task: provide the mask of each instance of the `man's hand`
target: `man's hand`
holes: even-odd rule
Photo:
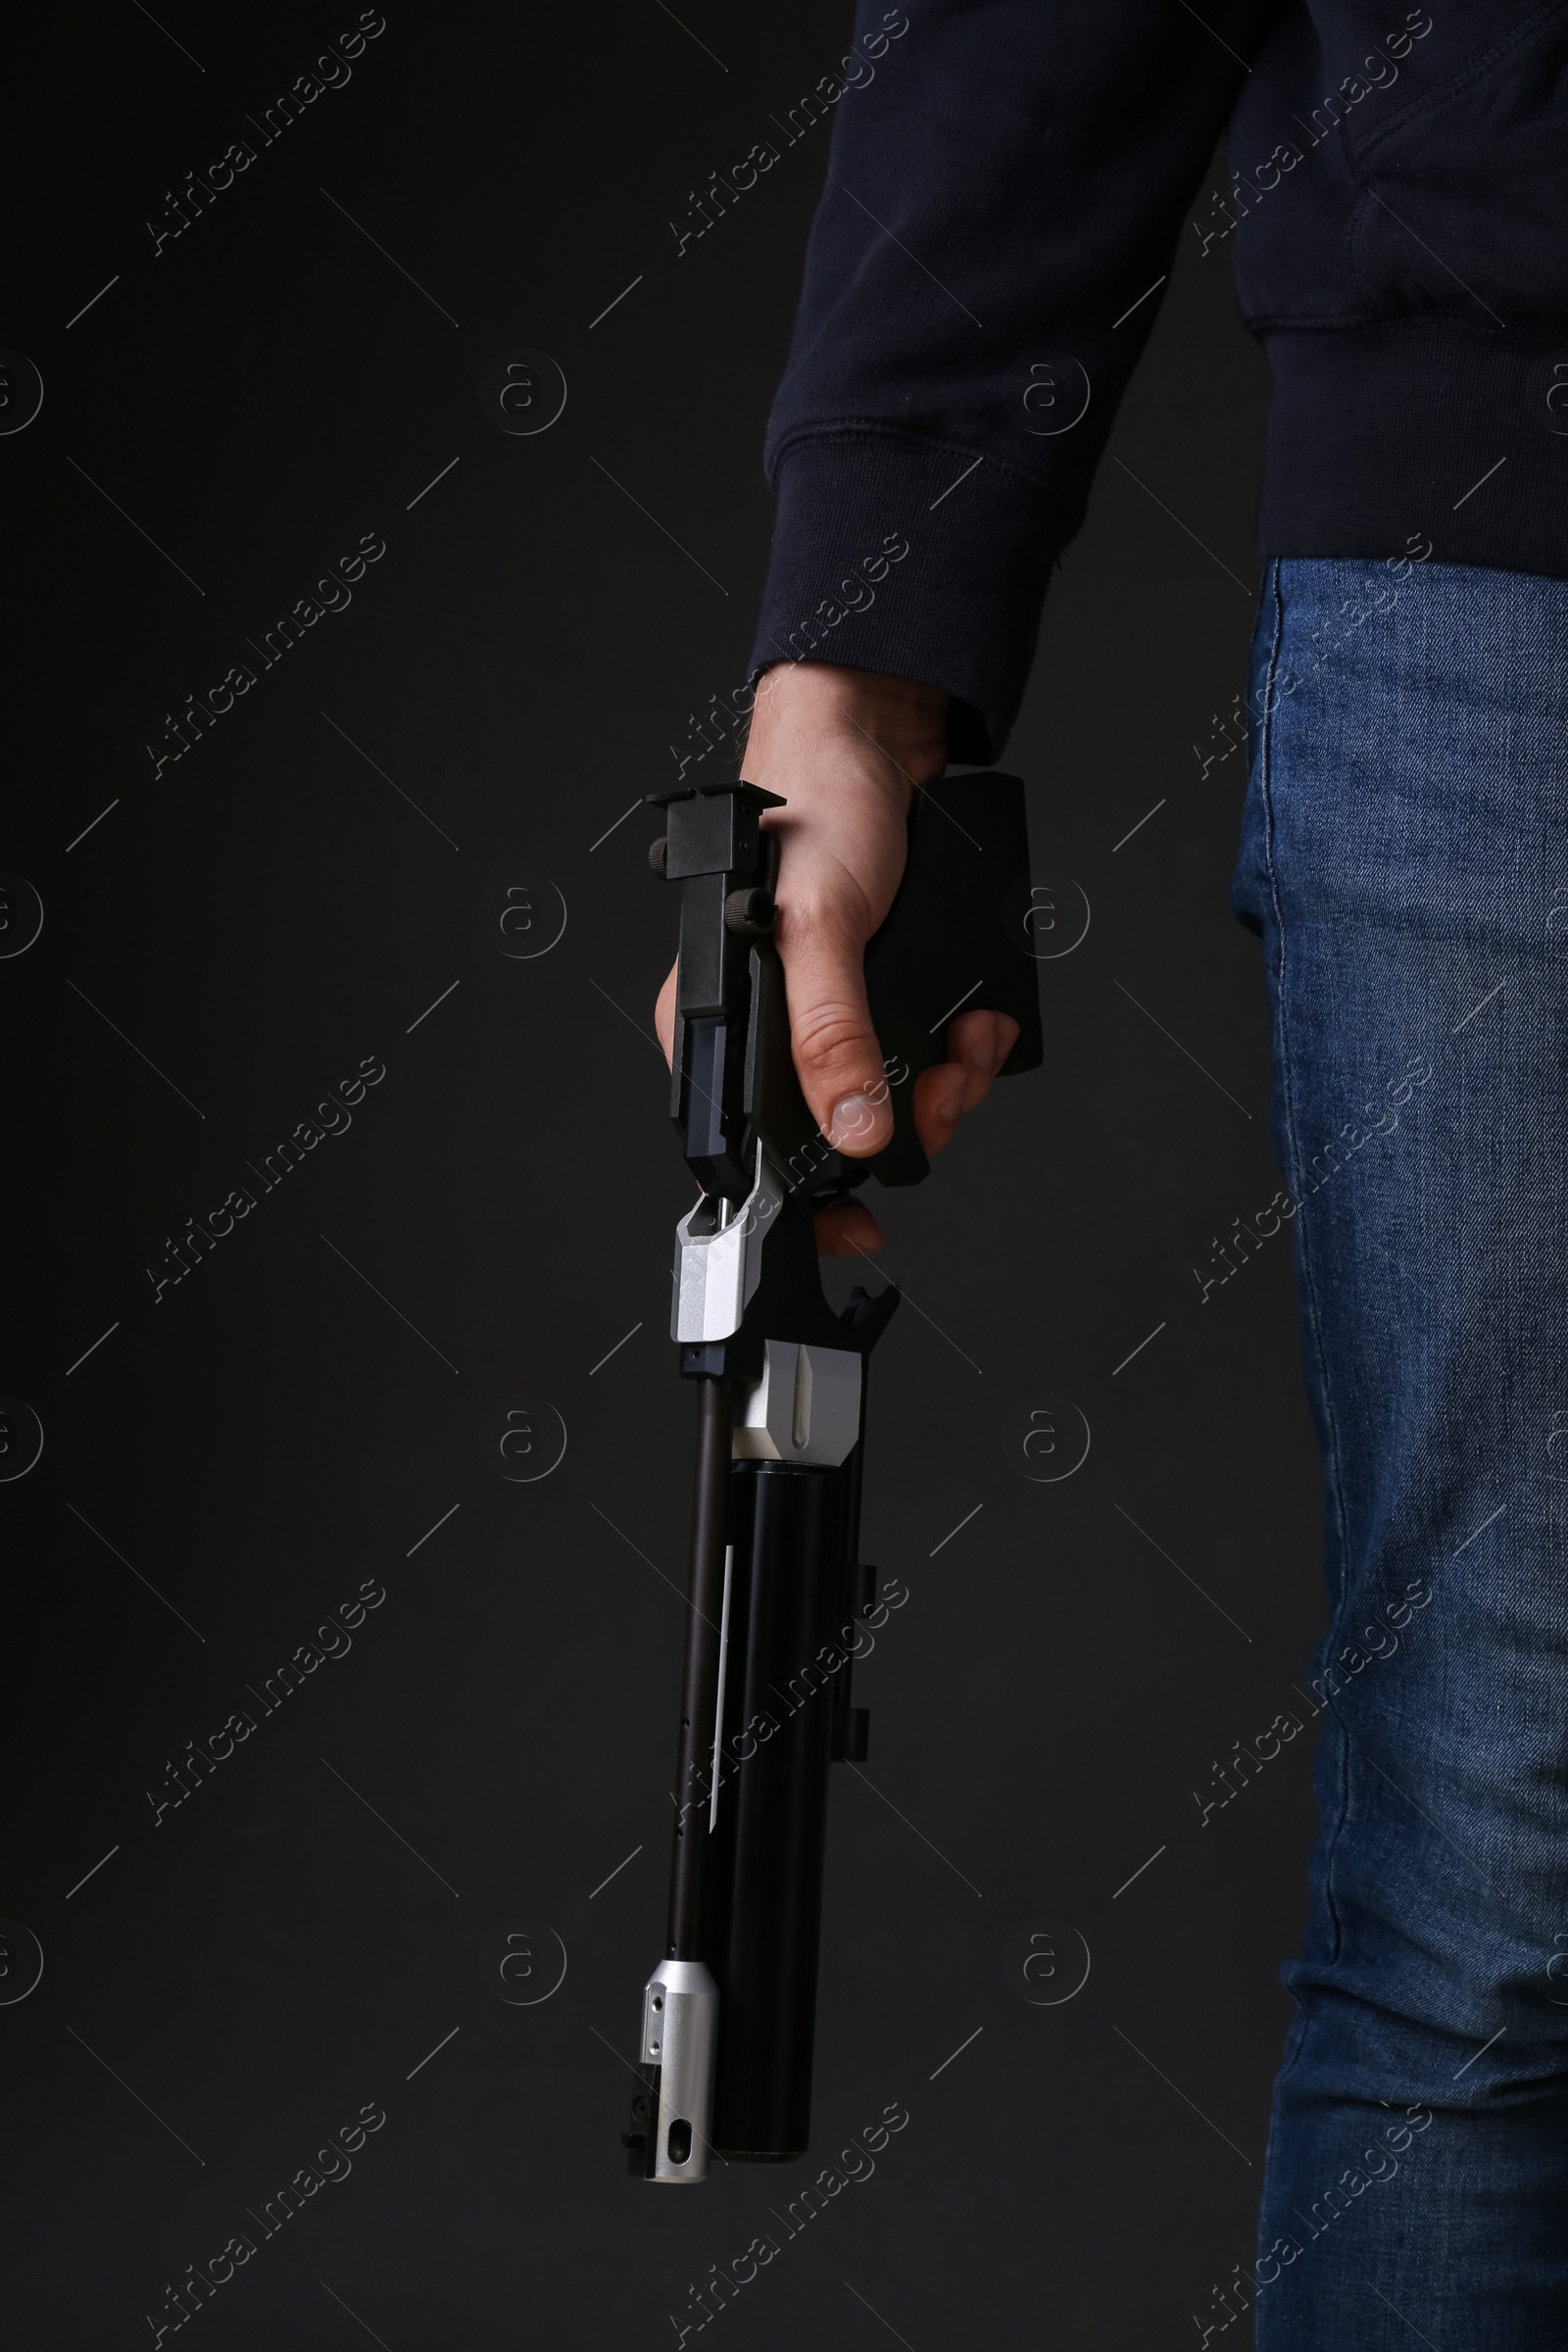
[[[934,689],[855,669],[800,662],[771,667],[760,681],[744,763],[746,780],[783,796],[788,806],[764,812],[762,823],[780,835],[776,942],[784,968],[795,1062],[808,1108],[827,1140],[848,1156],[870,1156],[890,1140],[894,1128],[882,1053],[870,1021],[863,970],[864,947],[888,914],[906,860],[907,808],[913,790],[944,773],[947,696]],[[929,1155],[948,1143],[961,1114],[979,1104],[1018,1033],[1008,1015],[971,1009],[952,1022],[948,1034],[949,1060],[921,1072],[913,1087],[916,1135]],[[826,1254],[877,1249],[883,1237],[868,1209],[851,1200],[819,1212],[817,1246]],[[667,1059],[672,1052],[675,973],[672,968],[656,1004],[656,1026]]]

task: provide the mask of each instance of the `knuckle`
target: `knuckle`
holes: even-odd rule
[[[792,1025],[797,1065],[806,1073],[827,1076],[842,1072],[848,1064],[874,1059],[863,1019],[855,1005],[829,1000],[797,1009]]]
[[[860,944],[847,909],[837,898],[820,889],[805,892],[790,889],[783,877],[776,895],[779,911],[775,937],[783,956],[858,953]]]

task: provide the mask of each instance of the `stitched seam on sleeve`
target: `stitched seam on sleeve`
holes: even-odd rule
[[[926,455],[944,453],[957,460],[982,460],[986,467],[994,469],[1057,510],[1065,522],[1067,514],[1058,493],[1048,484],[996,454],[957,443],[905,432],[874,419],[846,418],[795,431],[780,445],[771,462],[770,478],[775,488],[786,460],[804,448],[853,444],[858,441],[869,440]]]

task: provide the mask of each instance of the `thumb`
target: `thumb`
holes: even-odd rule
[[[882,1053],[871,1022],[863,973],[864,936],[843,906],[808,910],[781,904],[777,942],[784,969],[795,1064],[809,1111],[829,1143],[850,1156],[868,1156],[891,1141],[894,1124]]]

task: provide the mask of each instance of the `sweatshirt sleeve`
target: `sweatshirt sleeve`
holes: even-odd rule
[[[1024,691],[1051,564],[1081,524],[1092,478],[1127,379],[1152,326],[1182,223],[1247,71],[1289,0],[1206,0],[1200,16],[1178,0],[908,0],[907,10],[860,0],[852,50],[779,128],[803,139],[830,107],[834,116],[825,191],[814,220],[791,354],[770,418],[764,461],[779,512],[752,668],[790,659],[839,662],[941,686],[952,696],[951,756],[979,764],[999,757]]]

